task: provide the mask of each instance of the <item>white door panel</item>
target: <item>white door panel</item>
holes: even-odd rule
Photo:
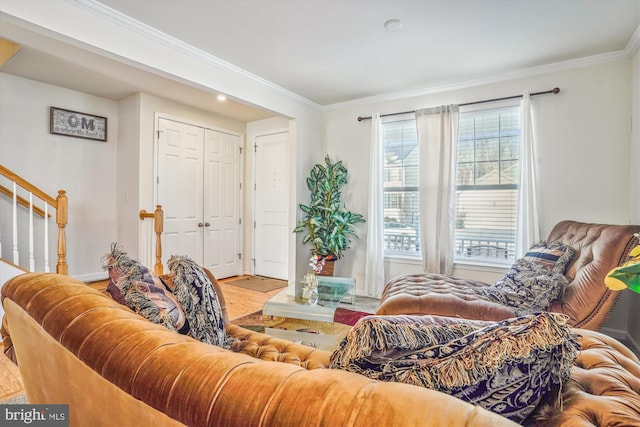
[[[240,245],[240,148],[241,140],[239,136],[205,129],[205,204],[204,217],[207,225],[205,229],[204,252],[205,256],[204,265],[211,270],[217,278],[224,278],[241,274]]]
[[[289,136],[287,132],[256,137],[255,170],[255,244],[255,274],[264,276],[277,278],[286,280],[288,275],[288,242],[290,233],[288,220],[289,216]]]
[[[171,120],[159,119],[158,189],[158,202],[164,209],[163,264],[172,255],[186,255],[197,261],[202,261],[202,245],[197,242],[202,240],[202,228],[198,226],[202,217],[202,149],[203,129]]]
[[[172,255],[185,255],[211,270],[218,279],[241,274],[240,251],[240,151],[241,137],[161,118],[159,122],[158,166],[158,204],[162,205],[164,210],[163,263]]]

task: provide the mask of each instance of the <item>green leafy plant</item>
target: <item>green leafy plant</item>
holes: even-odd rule
[[[300,208],[304,214],[293,231],[297,233],[306,232],[302,242],[312,244],[312,254],[329,260],[341,258],[345,249],[349,248],[351,243],[350,236],[357,237],[355,224],[365,222],[363,215],[349,211],[343,206],[341,189],[347,182],[347,170],[341,161],[333,163],[327,155],[324,164],[316,164],[312,169],[306,181],[307,186],[311,193],[311,200],[309,205],[299,204]]]
[[[640,245],[637,245],[630,251],[629,256],[631,258],[622,265],[611,270],[605,279],[605,284],[610,290],[619,291],[628,288],[639,294],[640,292]],[[640,240],[640,233],[633,235]]]

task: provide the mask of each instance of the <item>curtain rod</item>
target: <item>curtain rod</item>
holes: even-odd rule
[[[522,98],[524,95],[513,95],[515,96],[510,96],[492,99],[483,100],[470,102],[459,104],[459,106],[465,106],[486,103],[506,100],[513,99]],[[556,94],[560,92],[560,88],[556,87],[554,89],[546,91],[531,93],[530,96],[534,96],[546,94]],[[395,113],[383,114],[379,117],[385,117],[404,114],[415,113],[415,110],[409,111]],[[359,116],[356,120],[361,121],[371,119],[371,116],[365,117]]]

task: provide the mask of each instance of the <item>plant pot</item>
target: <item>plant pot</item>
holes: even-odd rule
[[[334,270],[335,260],[326,260],[325,258],[324,264],[322,270],[316,275],[323,276],[333,276],[334,274]]]

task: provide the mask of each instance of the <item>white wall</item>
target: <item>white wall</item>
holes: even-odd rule
[[[118,146],[118,104],[112,101],[6,74],[0,72],[0,163],[54,197],[60,189],[66,190],[69,200],[69,223],[66,230],[69,274],[82,280],[92,280],[102,272],[100,259],[104,254],[117,229],[116,188],[116,158]],[[49,106],[62,108],[107,117],[107,142],[49,134]],[[50,249],[51,269],[55,272],[56,250],[55,239]],[[21,258],[20,264],[24,266],[22,260],[28,261],[25,253]],[[55,221],[50,221],[50,228],[56,228]],[[4,258],[11,259],[6,253]]]
[[[297,183],[304,179],[322,145],[321,111],[318,105],[274,85],[221,63],[214,58],[206,57],[194,50],[149,33],[149,29],[133,27],[121,19],[112,16],[97,3],[80,4],[59,0],[34,0],[27,2],[6,0],[1,3],[0,9],[17,25],[34,30],[63,42],[78,46],[98,54],[106,55],[177,80],[190,82],[194,86],[206,90],[225,93],[230,98],[235,98],[293,120],[296,140],[295,153],[295,204],[306,195]],[[297,275],[301,275],[306,267],[306,251],[299,250],[301,246],[298,241],[295,258]],[[145,170],[140,170],[140,194],[148,194],[148,177]],[[148,129],[140,128],[140,138],[148,138]],[[148,205],[149,200],[141,200],[137,203]],[[141,151],[141,159],[146,155]]]
[[[630,157],[631,63],[626,59],[612,62],[497,83],[395,100],[339,105],[324,113],[326,146],[329,154],[344,161],[351,175],[345,196],[346,205],[354,211],[367,214],[367,186],[370,121],[357,122],[357,116],[370,116],[372,112],[392,113],[452,103],[462,103],[519,94],[528,89],[532,92],[552,89],[557,86],[562,90],[558,95],[546,95],[533,98],[537,128],[537,163],[540,179],[541,233],[546,236],[554,224],[564,219],[603,223],[629,223],[631,217],[630,196]],[[361,226],[360,237],[336,268],[341,275],[353,275],[361,286],[363,282],[366,239],[366,227]],[[502,271],[456,266],[454,274],[464,277],[479,277],[483,280],[500,277]],[[403,272],[418,272],[422,267],[409,263],[386,260],[387,279]]]
[[[635,54],[632,61],[632,135],[631,139],[632,151],[630,158],[631,174],[630,178],[631,186],[631,200],[632,204],[631,213],[631,222],[635,224],[640,224],[640,49]],[[635,344],[636,348],[640,349],[640,309],[640,295],[627,290],[623,292],[621,298],[627,305],[626,328]]]

